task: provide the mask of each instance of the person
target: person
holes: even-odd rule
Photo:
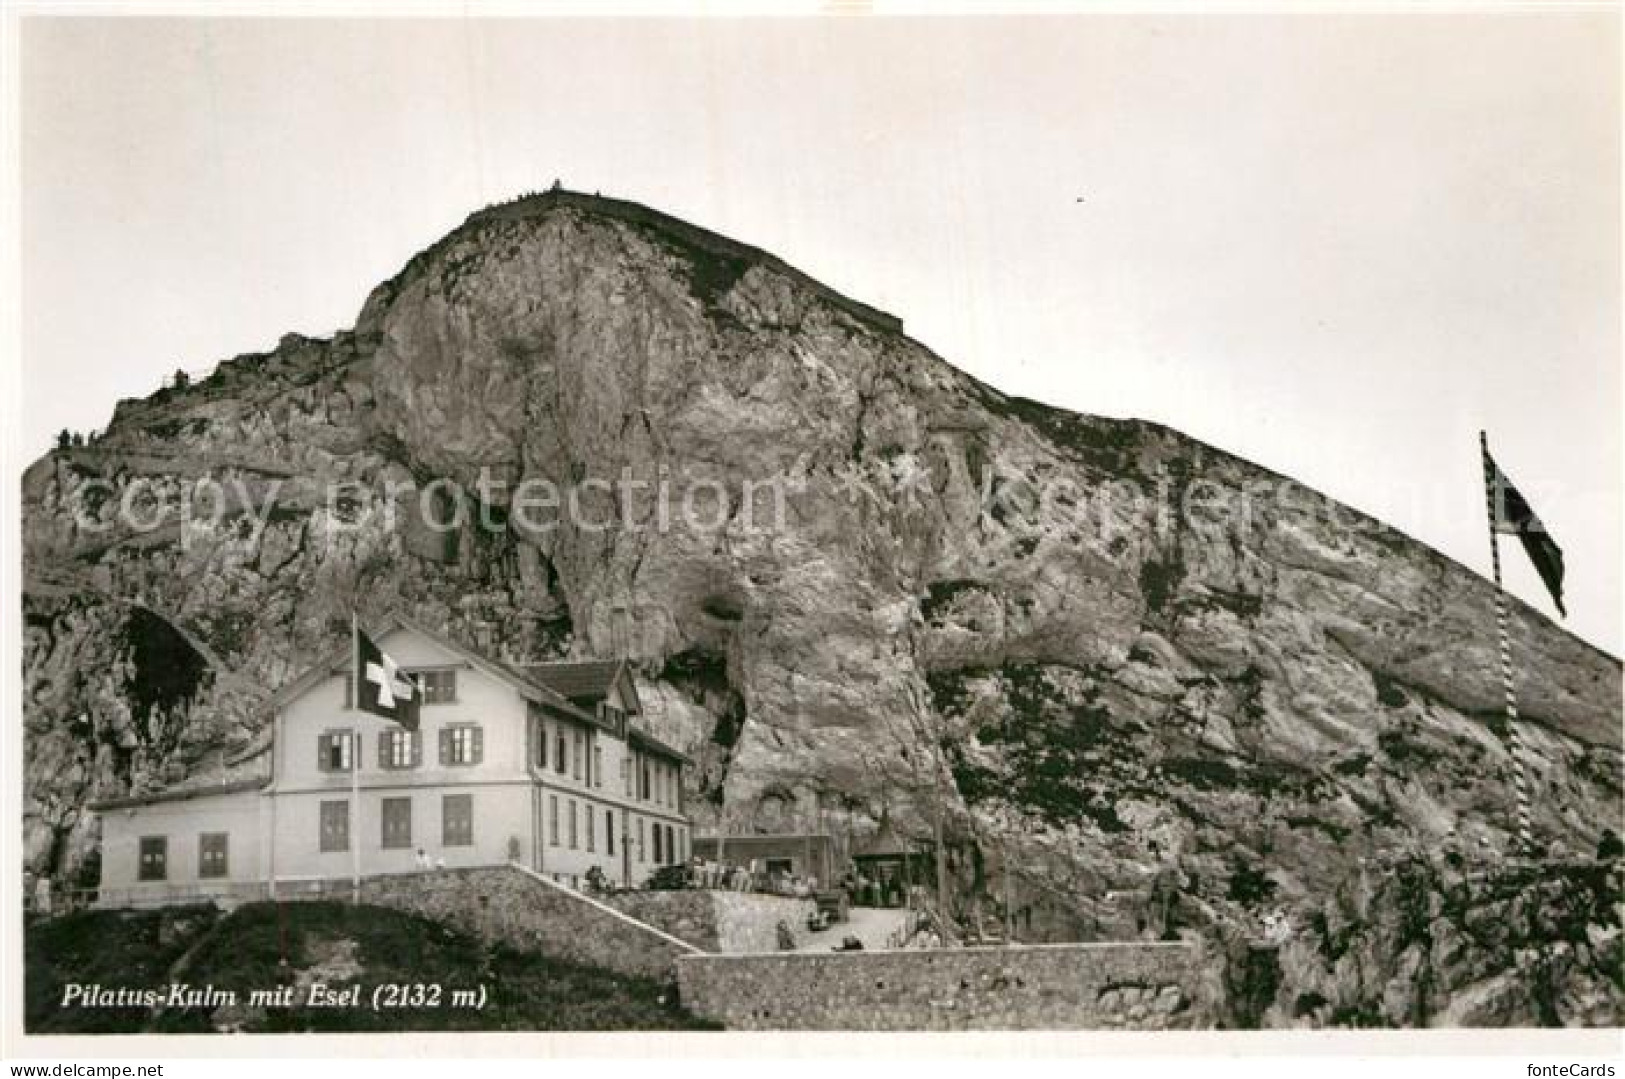
[[[442,856],[435,859],[435,863],[434,864],[436,869],[445,869],[447,865],[443,856]]]
[[[429,857],[424,849],[418,848],[416,852],[415,859],[416,867],[420,870],[427,870],[432,866]]]
[[[52,912],[52,896],[51,881],[49,877],[42,874],[35,880],[35,911],[42,916],[49,916]]]

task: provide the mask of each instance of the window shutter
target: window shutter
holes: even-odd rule
[[[330,735],[323,734],[318,737],[318,770],[324,772],[330,771]]]
[[[411,759],[412,767],[416,768],[421,765],[422,759],[422,751],[423,733],[420,726],[418,731],[411,732],[410,736],[411,740]]]
[[[380,769],[388,769],[392,766],[390,748],[392,733],[386,730],[379,733],[378,738],[378,765]]]
[[[443,766],[450,762],[451,754],[451,730],[443,727],[439,732],[439,763]]]
[[[472,763],[477,765],[481,763],[483,759],[483,727],[474,727],[472,731]]]

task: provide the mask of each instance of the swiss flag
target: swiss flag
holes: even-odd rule
[[[353,699],[357,708],[393,721],[410,730],[418,729],[422,692],[416,681],[400,670],[397,663],[357,626],[353,629]]]

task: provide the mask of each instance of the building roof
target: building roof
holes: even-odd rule
[[[896,857],[919,852],[920,846],[918,842],[902,835],[894,828],[889,819],[883,818],[876,833],[855,844],[852,851],[852,858]]]
[[[627,730],[627,740],[630,745],[684,763],[693,763],[687,755],[663,742],[647,732],[629,724]]]
[[[827,833],[745,833],[722,836],[714,835],[695,836],[692,841],[697,844],[704,843],[716,843],[720,838],[731,844],[738,842],[790,841],[797,842],[816,841],[833,843],[834,837]]]
[[[625,690],[636,706],[635,688],[623,660],[575,661],[557,664],[512,664],[485,656],[400,614],[392,614],[368,632],[378,641],[399,629],[418,633],[481,670],[511,684],[525,698],[559,711],[578,721],[612,732],[615,725],[548,683],[541,673],[561,668],[560,678],[567,687],[611,686],[618,679],[624,680]],[[272,707],[280,707],[333,674],[349,672],[351,658],[349,642],[330,651],[326,658],[277,690],[272,699]],[[629,723],[625,734],[630,744],[682,763],[691,763],[690,757]],[[601,668],[609,668],[607,677]]]
[[[620,687],[634,714],[641,713],[641,707],[625,661],[620,659],[570,661],[521,664],[520,669],[527,675],[577,704],[594,705],[608,697],[612,689]]]
[[[266,776],[223,783],[186,788],[176,788],[144,794],[114,798],[91,803],[89,808],[96,811],[103,811],[137,807],[154,804],[241,793],[259,790],[267,786],[269,780]]]
[[[599,726],[604,725],[592,711],[581,708],[566,697],[512,665],[481,654],[402,615],[392,614],[368,631],[375,640],[381,640],[390,633],[403,629],[420,634],[474,666],[512,685],[526,698],[565,712],[573,718]],[[329,652],[323,659],[278,689],[271,699],[271,706],[276,709],[296,698],[331,675],[349,672],[351,663],[351,643],[345,642]]]

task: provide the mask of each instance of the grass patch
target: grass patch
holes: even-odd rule
[[[35,1034],[72,1033],[107,1033],[140,1030],[148,1015],[146,1008],[62,1008],[63,993],[69,984],[154,988],[168,984],[168,970],[220,917],[212,905],[149,911],[82,911],[28,925],[25,930],[25,1030]]]
[[[181,977],[185,984],[236,993],[237,1002],[222,1007],[108,1011],[59,1008],[64,981],[98,981],[109,988],[167,986],[169,967],[215,918],[212,911],[190,915],[198,923],[188,935],[171,931],[163,944],[161,927],[175,912],[132,915],[98,911],[42,924],[29,934],[29,1029],[34,1032],[134,1031],[148,1029],[171,1033],[208,1033],[227,1025],[253,1033],[473,1030],[642,1030],[715,1029],[678,1008],[673,990],[650,979],[625,976],[480,941],[424,918],[389,909],[335,902],[249,904],[226,917],[190,959]],[[375,986],[439,986],[438,1004],[374,1010],[371,1003]],[[313,980],[335,993],[360,985],[359,1004],[341,1007],[310,1007],[305,1004]],[[292,1007],[250,1005],[251,992],[295,986]],[[484,989],[484,1008],[454,1003],[453,992]]]

